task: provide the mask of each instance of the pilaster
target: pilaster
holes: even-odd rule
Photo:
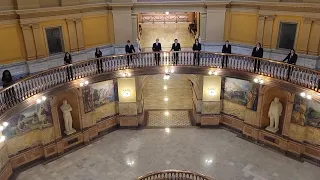
[[[24,38],[25,47],[26,47],[27,60],[32,60],[37,58],[34,37],[32,29],[32,26],[28,24],[26,25],[25,24],[21,25],[21,26]]]
[[[200,13],[200,34],[201,42],[206,42],[206,31],[207,17],[207,13],[201,12]]]
[[[272,31],[273,30],[274,16],[266,16],[265,21],[263,35],[263,41],[262,41],[264,49],[265,48],[271,48]]]
[[[292,114],[294,103],[295,94],[293,93],[292,92],[288,99],[287,104],[285,108],[285,113],[286,111],[284,118],[283,126],[282,131],[282,135],[289,137],[287,136],[289,136],[290,126],[290,125]]]
[[[313,21],[312,25],[309,39],[308,50],[308,54],[315,55],[319,55],[320,53],[320,32],[320,19],[314,19],[314,23]]]
[[[300,27],[299,35],[297,43],[297,52],[302,53],[307,53],[308,49],[309,39],[311,30],[312,22],[313,24],[313,19],[309,18],[304,18],[304,19],[301,29]]]
[[[57,101],[56,97],[50,98],[50,103],[52,116],[54,129],[55,133],[55,138],[58,139],[62,137],[61,133],[59,117],[58,112],[58,108]]]
[[[32,24],[33,35],[34,37],[36,50],[37,58],[42,58],[46,56],[44,43],[43,42],[41,38],[41,33],[40,29],[39,24]]]
[[[83,31],[82,23],[82,19],[78,18],[80,19],[76,19],[75,21],[76,27],[77,38],[78,42],[77,41],[78,47],[79,50],[84,50],[85,48],[84,42]]]
[[[257,34],[256,41],[262,43],[263,41],[264,30],[265,22],[266,17],[263,15],[259,15],[258,20]]]
[[[77,35],[76,24],[74,19],[68,19],[66,20],[67,22],[68,29],[70,44],[70,51],[73,52],[78,51],[78,44]]]
[[[138,36],[138,27],[137,14],[132,14],[131,18],[132,16],[132,41],[136,43]]]

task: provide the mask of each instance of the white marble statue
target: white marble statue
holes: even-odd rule
[[[268,117],[270,118],[270,125],[265,129],[271,132],[276,133],[279,129],[279,119],[282,114],[283,107],[278,97],[275,97],[273,101],[271,102],[268,113]]]
[[[61,111],[63,112],[63,116],[65,124],[65,134],[69,135],[76,132],[76,130],[72,128],[72,116],[71,114],[72,108],[67,102],[67,100],[63,100],[63,104],[60,107]]]

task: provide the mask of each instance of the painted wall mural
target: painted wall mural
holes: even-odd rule
[[[45,128],[51,126],[52,126],[52,116],[50,104],[48,100],[44,102],[41,102],[43,103],[33,105],[12,117],[8,120],[9,124],[9,125],[3,132],[4,135],[9,138],[32,130]]]
[[[90,112],[99,107],[108,103],[115,101],[114,83],[113,80],[108,80],[110,81],[105,81],[97,83],[91,84],[83,89],[83,93],[84,99],[83,97],[84,105],[85,113],[86,113]]]
[[[245,106],[249,109],[256,111],[257,110],[258,100],[259,93],[257,88],[255,87],[254,87],[253,83],[248,81],[239,79],[231,78],[225,78],[224,95],[224,99],[228,100],[235,103]]]
[[[296,95],[295,98],[293,110],[291,120],[291,122],[296,124],[303,125],[308,125],[316,127],[320,127],[320,103],[314,100],[309,100],[301,97],[300,95]]]

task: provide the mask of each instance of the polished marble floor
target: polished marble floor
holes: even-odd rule
[[[311,164],[304,162],[304,163],[291,159],[271,150],[264,148],[239,138],[233,133],[223,129],[183,128],[172,129],[172,127],[169,132],[164,129],[121,130],[115,131],[105,136],[96,142],[47,164],[39,165],[32,168],[20,174],[18,179],[23,180],[133,180],[138,176],[143,175],[149,172],[167,169],[175,169],[195,171],[213,177],[217,180],[319,180],[320,174],[320,168]]]
[[[159,38],[159,42],[160,42],[162,46],[162,50],[165,51],[170,50],[173,43],[174,43],[174,39],[178,39],[181,45],[182,50],[190,50],[193,45],[194,41],[194,37],[189,33],[188,28],[189,23],[185,22],[181,22],[177,23],[165,23],[167,24],[161,23],[143,23],[142,26],[142,33],[141,37],[140,44],[142,48],[145,52],[150,51],[151,51],[152,46],[156,39]]]

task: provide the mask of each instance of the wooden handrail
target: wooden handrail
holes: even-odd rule
[[[95,58],[49,69],[30,76],[17,81],[9,87],[0,90],[0,117],[9,109],[28,98],[34,95],[45,91],[51,88],[74,80],[92,76],[106,72],[115,71],[123,69],[131,68],[156,66],[155,52],[138,52],[140,53],[128,54],[123,54],[107,56],[100,58]],[[200,55],[196,59],[201,67],[211,67],[222,68],[241,71],[252,73],[260,75],[264,75],[289,82],[309,89],[318,91],[320,87],[320,71],[315,70],[300,66],[293,65],[278,61],[236,54],[231,54],[215,53],[203,51],[199,52],[187,51],[174,52],[166,51],[159,52],[160,56],[159,62],[160,66],[168,65],[181,66],[194,66],[195,55]],[[132,56],[132,62],[128,63],[127,59],[131,59]],[[176,58],[179,58],[176,64]]]
[[[170,180],[180,180],[178,179],[185,180],[214,180],[214,179],[199,173],[194,172],[190,171],[178,170],[162,170],[164,171],[151,172],[146,175],[138,177],[136,180],[165,180],[163,179]]]

